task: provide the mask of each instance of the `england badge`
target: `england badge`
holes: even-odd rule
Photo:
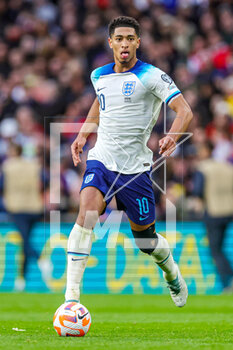
[[[125,81],[123,84],[122,91],[125,96],[129,96],[132,95],[135,89],[136,81]]]

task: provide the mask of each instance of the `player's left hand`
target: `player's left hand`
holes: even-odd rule
[[[159,154],[162,154],[164,156],[170,156],[173,151],[174,151],[176,147],[176,143],[172,136],[168,135],[166,136],[160,140],[159,141],[159,145],[160,149]]]

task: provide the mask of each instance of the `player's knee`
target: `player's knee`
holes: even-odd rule
[[[142,252],[150,255],[154,250],[157,244],[157,235],[155,231],[155,226],[154,224],[142,231],[138,231],[132,230],[135,240],[135,242],[137,246]]]
[[[98,220],[99,215],[97,210],[92,210],[85,208],[80,208],[80,209],[76,223],[83,227],[90,229],[93,229],[95,225]]]

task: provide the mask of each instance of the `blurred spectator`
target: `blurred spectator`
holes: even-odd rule
[[[194,176],[194,194],[203,199],[205,207],[204,221],[206,225],[208,238],[212,255],[215,261],[223,286],[225,291],[231,290],[233,293],[233,270],[223,251],[223,244],[228,224],[232,221],[233,215],[233,166],[227,163],[217,161],[211,158],[212,145],[208,142],[206,142],[200,146],[199,155],[200,161],[197,166],[197,170]]]
[[[20,271],[20,275],[16,282],[15,289],[23,289],[26,280],[28,264],[30,259],[34,258],[38,259],[39,255],[30,245],[30,234],[34,224],[39,221],[42,215],[43,207],[41,192],[41,170],[40,165],[37,160],[27,160],[22,157],[22,147],[14,143],[10,143],[8,151],[8,157],[3,164],[3,188],[4,204],[7,211],[10,215],[12,221],[16,226],[22,236],[24,260]]]
[[[43,146],[44,140],[43,130],[35,120],[34,112],[31,108],[24,106],[17,108],[15,116],[18,123],[18,133],[16,137],[15,136],[15,141],[22,146],[23,152],[23,156],[27,158],[36,158],[39,146]]]

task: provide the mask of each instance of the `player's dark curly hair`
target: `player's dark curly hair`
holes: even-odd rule
[[[109,36],[111,37],[113,33],[114,35],[115,28],[120,27],[130,27],[134,28],[137,36],[140,37],[140,26],[139,24],[134,18],[125,16],[121,16],[114,19],[110,22],[108,27],[109,31]]]

